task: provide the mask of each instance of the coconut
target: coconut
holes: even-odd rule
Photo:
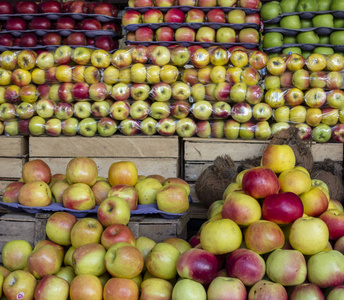
[[[343,180],[342,167],[341,163],[334,161],[330,159],[325,159],[324,162],[315,163],[313,169],[311,173],[311,179],[317,179],[321,180],[326,183],[329,189],[330,198],[337,200],[343,203],[344,201],[344,189]]]
[[[234,182],[237,174],[237,170],[235,164],[229,155],[225,155],[223,156],[219,156],[215,159],[214,164],[206,168],[200,175],[196,182],[195,187],[195,191],[197,196],[200,201],[205,207],[209,208],[211,204],[217,200],[223,199],[221,198],[225,190],[230,183]]]
[[[255,167],[259,167],[261,162],[261,158],[260,156],[256,156],[252,158],[248,158],[243,160],[238,164],[237,171],[239,173],[244,170],[250,169]]]
[[[285,145],[289,145],[294,152],[296,160],[296,165],[304,167],[309,173],[311,172],[314,164],[313,156],[311,150],[311,140],[307,141],[301,139],[298,134],[299,130],[295,127],[290,127],[290,128],[282,130],[276,133],[271,140],[270,144]]]

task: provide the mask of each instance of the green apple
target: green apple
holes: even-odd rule
[[[342,18],[335,18],[334,21],[334,28],[344,28],[344,19]]]
[[[266,48],[274,47],[278,47],[283,45],[283,34],[276,32],[265,33],[263,40],[263,47]]]
[[[283,13],[290,12],[295,12],[296,10],[296,5],[297,7],[298,0],[282,0],[280,3],[281,8]]]
[[[310,55],[311,53],[312,55],[312,51],[308,51],[304,50],[302,51],[302,55],[306,60]]]
[[[310,11],[315,12],[313,11],[318,11],[318,5],[317,0],[299,0],[296,9],[297,7],[297,12],[301,12]]]
[[[332,0],[317,0],[318,6],[318,11],[326,11],[331,10],[331,4]]]
[[[330,140],[331,136],[331,129],[328,125],[324,124],[320,124],[318,125],[312,129],[312,136],[313,140],[320,143],[327,142]]]
[[[292,15],[283,17],[282,18],[280,22],[280,27],[286,28],[289,29],[301,29],[301,21],[299,16],[297,15]]]
[[[302,55],[302,51],[301,48],[297,47],[287,47],[289,48],[284,48],[282,52],[283,54],[287,54],[296,53]]]
[[[330,10],[344,10],[344,2],[341,0],[332,0],[332,1],[331,5]]]
[[[330,36],[330,44],[335,45],[344,45],[344,31],[334,31],[336,32],[332,32]]]
[[[319,44],[329,44],[330,42],[330,40],[329,35],[325,35],[323,36],[319,36]]]
[[[262,20],[269,20],[274,18],[280,15],[282,12],[280,5],[281,4],[277,1],[270,1],[272,2],[265,3],[262,7],[260,11],[260,13]]]
[[[297,42],[300,44],[318,44],[319,40],[319,36],[313,31],[309,31],[307,32],[302,32],[297,35]]]
[[[138,192],[138,198],[139,204],[143,205],[146,204],[151,204],[156,203],[156,198],[157,192],[162,186],[160,182],[156,179],[152,178],[147,178],[142,180],[135,185],[135,188]]]
[[[332,48],[326,47],[316,47],[313,51],[313,53],[317,53],[325,55],[330,55],[334,54],[334,50]]]
[[[320,15],[316,15],[316,16],[312,18],[312,21],[313,27],[334,27],[334,18],[332,14],[322,14]]]
[[[313,26],[312,19],[301,19],[301,28],[309,28]]]
[[[296,38],[295,36],[284,36],[284,38],[283,43],[286,44],[295,44],[297,43]]]
[[[279,24],[278,23],[276,24],[266,24],[265,23],[264,28],[280,28]]]
[[[268,58],[271,59],[271,58],[279,56],[280,53],[276,52],[278,53],[272,53],[268,54]]]

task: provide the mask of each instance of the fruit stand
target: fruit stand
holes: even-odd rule
[[[105,299],[148,300],[292,299],[344,299],[344,186],[343,182],[344,138],[344,2],[340,0],[117,0],[102,1],[22,0],[14,3],[5,0],[0,4],[0,299]]]

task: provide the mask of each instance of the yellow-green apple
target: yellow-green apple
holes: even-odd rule
[[[31,274],[32,274],[38,279],[42,278],[46,275],[52,275],[58,272],[60,268],[62,263],[62,259],[57,250],[53,246],[49,245],[45,245],[41,247],[31,252],[31,253],[28,257],[28,268]]]
[[[172,237],[170,238],[168,238],[163,241],[164,243],[168,243],[174,246],[182,253],[183,253],[192,248],[190,244],[186,241],[180,238]]]
[[[240,125],[240,123],[234,120],[228,120],[225,124],[224,129],[224,133],[226,138],[229,139],[237,139],[239,135]]]
[[[43,134],[45,131],[45,127],[44,129],[45,123],[45,119],[39,116],[34,116],[30,119],[29,124],[29,133],[35,136],[39,136]]]
[[[181,101],[187,100],[190,96],[191,94],[191,90],[189,86],[185,83],[181,81],[178,81],[171,84],[172,92],[172,98],[176,100]]]
[[[221,213],[223,218],[231,219],[235,222],[240,226],[247,226],[253,222],[258,221],[261,216],[261,209],[259,204],[257,200],[247,195],[233,192],[228,195],[225,200]]]
[[[7,277],[11,272],[11,271],[2,266],[0,266],[0,272],[3,276],[3,278]]]
[[[159,120],[158,123],[156,125],[156,129],[159,134],[162,135],[169,136],[174,134],[176,130],[176,125],[175,120],[169,117]]]
[[[287,68],[290,71],[294,72],[298,70],[302,69],[306,62],[303,56],[299,54],[295,53],[291,53],[293,54],[288,55],[286,60]]]
[[[144,260],[142,255],[140,251],[134,246],[123,243],[118,243],[111,246],[107,251],[105,255],[105,266],[108,272],[113,276],[119,278],[126,278],[131,279],[139,275],[142,271],[144,264]]]
[[[24,183],[27,183],[33,181],[45,181],[43,182],[48,183],[50,182],[52,177],[51,170],[47,163],[40,159],[35,159],[25,163],[23,166],[22,172],[22,176]]]
[[[284,234],[280,227],[276,223],[264,220],[260,220],[250,224],[247,228],[245,232],[245,243],[247,248],[252,250],[260,254],[264,254],[273,251],[273,250],[282,248],[285,242]]]
[[[172,293],[172,299],[179,300],[183,299],[196,300],[206,300],[207,296],[206,291],[202,284],[199,283],[190,279],[181,279],[174,285]]]
[[[121,69],[125,68],[130,66],[132,62],[132,58],[131,54],[128,50],[124,49],[119,49],[121,50],[117,50],[112,54],[111,61],[111,62],[116,68]]]
[[[174,278],[178,272],[176,267],[178,259],[181,254],[179,250],[175,247],[170,244],[166,243],[159,243],[155,245],[147,256],[145,265],[151,274],[159,278],[168,280]]]
[[[284,73],[286,71],[287,65],[285,61],[282,57],[276,56],[278,57],[273,57],[268,60],[267,65],[267,69],[270,74],[275,75],[280,75]]]
[[[322,113],[322,116],[321,123],[323,123],[329,126],[333,126],[337,124],[339,120],[339,113],[338,109],[334,108],[323,108],[321,109]]]
[[[311,132],[312,139],[316,142],[326,142],[330,140],[331,138],[331,128],[327,124],[323,124],[321,123],[312,129],[312,134]]]
[[[336,286],[342,283],[344,276],[343,268],[344,266],[344,255],[338,251],[334,250],[324,251],[315,254],[310,257],[307,263],[308,277],[309,281],[317,285],[321,288],[325,288],[329,287]]]
[[[260,79],[260,75],[258,71],[253,67],[250,66],[243,69],[243,70],[241,73],[241,81],[248,85],[256,85]]]
[[[344,93],[342,90],[338,89],[333,89],[327,93],[327,103],[330,107],[340,109],[344,107]]]
[[[281,249],[276,249],[269,255],[266,261],[266,271],[269,278],[274,282],[276,282],[284,286],[293,286],[301,284],[306,280],[307,274],[307,268],[306,261],[304,256],[301,252],[297,250]]]
[[[202,68],[208,65],[210,61],[210,57],[209,53],[206,49],[202,48],[198,48],[200,49],[196,49],[191,55],[191,62],[194,67],[198,68]]]
[[[150,59],[154,65],[163,66],[169,63],[171,57],[169,49],[163,46],[156,46],[150,53]]]
[[[137,83],[144,83],[146,80],[146,68],[144,65],[140,63],[135,63],[137,64],[133,64],[130,69],[132,82]]]
[[[30,70],[34,68],[36,64],[36,59],[37,55],[34,51],[28,50],[23,50],[21,51],[20,51],[17,58],[18,58],[17,63],[19,67],[20,68],[26,70]]]
[[[24,184],[19,191],[18,196],[18,200],[21,205],[36,207],[47,206],[51,204],[52,198],[51,192],[49,186],[43,181],[38,180],[36,181],[31,181]]]
[[[75,249],[83,245],[91,243],[99,243],[101,239],[101,236],[103,232],[103,228],[101,224],[98,220],[91,218],[84,218],[79,220],[78,220],[73,227],[71,233],[71,241],[72,245]]]
[[[214,66],[211,71],[210,74],[210,78],[213,83],[220,83],[225,81],[226,70],[224,66]]]
[[[138,286],[134,280],[125,278],[110,278],[106,283],[104,287],[103,294],[104,299],[110,300],[113,299],[123,299],[134,300],[139,298],[139,294],[140,294]],[[141,299],[143,299],[142,297],[141,295]]]
[[[46,119],[51,117],[54,115],[55,105],[53,101],[49,99],[40,99],[36,104],[35,108],[38,115],[39,116]]]
[[[16,68],[17,64],[17,57],[18,53],[16,52],[10,51],[9,50],[2,52],[2,54],[0,56],[0,64],[1,68],[3,68],[7,70],[13,70]]]
[[[229,24],[241,24],[245,23],[246,15],[245,11],[241,10],[232,10],[228,12],[227,19]]]
[[[113,86],[111,92],[111,97],[118,101],[124,101],[128,99],[130,95],[130,88],[127,84],[123,83],[118,83],[114,85]],[[115,105],[116,101],[115,103],[112,105]]]
[[[112,187],[111,188],[108,192],[107,196],[110,197],[114,197],[114,196],[122,198],[128,203],[130,210],[135,210],[137,209],[138,201],[138,191],[133,187],[128,185],[122,184],[120,185],[116,185]]]
[[[339,285],[337,286],[332,289],[331,290],[328,294],[326,299],[330,300],[339,299],[342,297],[343,297],[343,285]],[[314,285],[316,286],[315,283]]]
[[[317,53],[312,53],[311,56],[310,54],[306,60],[306,65],[309,70],[313,72],[324,70],[327,65],[326,59],[324,55]]]
[[[127,202],[122,198],[115,196],[111,196],[102,201],[99,206],[97,214],[97,218],[104,227],[107,227],[113,224],[120,224],[127,225],[129,221],[130,217],[130,208]]]
[[[49,298],[50,299],[59,299],[64,300],[68,299],[69,293],[69,283],[65,280],[54,275],[46,275],[40,280],[35,289],[34,298],[40,300]]]
[[[262,279],[255,284],[253,285],[248,294],[248,298],[251,299],[251,298],[264,299],[271,297],[273,299],[287,300],[288,299],[288,295],[286,290],[285,287],[278,283],[275,283],[268,280]]]
[[[91,244],[86,244],[79,247],[73,252],[72,257],[72,262],[74,269],[76,275],[85,274],[89,274],[99,276],[106,272],[104,260],[106,252],[105,248],[101,244],[95,243],[89,243]]]
[[[33,250],[34,251],[35,251],[44,246],[47,245],[53,246],[56,249],[61,260],[63,261],[64,257],[64,247],[49,240],[41,240],[37,242]]]
[[[64,135],[69,136],[73,136],[77,134],[78,125],[79,121],[75,118],[68,118],[70,119],[63,120],[61,126],[61,131]]]
[[[301,217],[294,222],[291,227],[289,237],[289,241],[291,245],[294,249],[298,250],[305,255],[312,255],[324,250],[327,245],[329,237],[329,231],[326,223],[319,218],[311,217]]]
[[[340,71],[343,69],[344,65],[344,61],[343,57],[338,53],[336,53],[331,55],[326,59],[327,65],[327,69],[331,71]]]
[[[2,260],[4,268],[8,269],[9,271],[24,270],[27,266],[27,260],[32,251],[32,248],[30,244],[25,240],[14,240],[6,242],[2,249]]]
[[[278,132],[285,129],[289,129],[291,127],[289,123],[285,122],[280,122],[276,123],[273,123],[271,127],[272,132],[272,136],[276,134]],[[296,126],[297,126],[301,124],[297,124]]]
[[[232,277],[218,276],[211,282],[207,290],[207,295],[208,299],[219,299],[223,298],[243,300],[247,298],[247,292],[245,286],[241,280]]]
[[[205,85],[211,83],[210,75],[211,69],[212,71],[212,66],[210,65],[208,66],[203,67],[200,69],[198,69],[196,74],[200,83]],[[208,64],[209,62],[211,60],[208,60]],[[204,54],[206,55],[205,52]],[[196,81],[195,83],[197,83]]]
[[[103,80],[105,84],[109,84],[112,85],[116,83],[117,83],[119,75],[119,71],[116,67],[112,66],[110,66],[106,68],[103,73]]]
[[[102,49],[96,49],[98,50],[94,50],[91,55],[91,64],[96,67],[99,68],[107,68],[110,64],[111,55],[106,51]]]
[[[295,165],[295,155],[291,147],[287,145],[270,145],[264,150],[262,158],[262,165],[267,167],[269,168],[276,173],[280,173],[286,170],[294,169]]]
[[[304,208],[304,212],[307,216],[311,216],[314,217],[319,216],[324,212],[327,210],[329,203],[326,195],[320,188],[316,187],[311,187],[309,190],[301,194],[300,197],[302,201]]]
[[[82,299],[91,298],[95,300],[102,300],[103,288],[102,284],[100,280],[97,276],[89,274],[83,274],[75,277],[72,281],[70,285],[70,298],[73,299]]]
[[[73,50],[70,46],[66,45],[58,47],[55,51],[54,54],[55,63],[59,65],[67,64],[71,61]]]
[[[96,182],[91,188],[95,198],[96,205],[100,205],[108,196],[108,194],[111,188],[110,184],[105,180],[97,180]]]
[[[68,65],[61,65],[56,67],[56,79],[60,82],[71,82],[72,80],[72,67]]]
[[[94,208],[95,206],[95,198],[91,189],[90,186],[84,183],[73,183],[75,184],[71,184],[68,188],[66,188],[62,195],[64,208],[65,207],[70,209],[81,210],[90,210]]]
[[[244,28],[239,31],[238,40],[241,43],[249,43],[258,44],[259,42],[259,33],[256,29],[252,28]]]
[[[91,116],[91,111],[92,113],[91,107],[91,103],[87,101],[79,101],[74,103],[74,113],[73,111],[74,116],[80,119],[85,119]],[[80,131],[80,128],[77,129]]]
[[[156,203],[156,200],[157,192],[162,186],[162,185],[157,179],[151,178],[147,178],[142,180],[135,185],[135,189],[137,190],[138,198],[138,203],[142,205],[143,204],[149,204]]]
[[[229,277],[233,277],[238,278],[241,282],[247,286],[251,286],[257,282],[262,279],[265,274],[265,262],[263,258],[257,253],[249,249],[239,248],[230,253],[227,259],[225,268],[227,273]]]
[[[72,246],[70,246],[66,252],[64,258],[64,264],[65,266],[69,266],[73,267],[72,262],[72,255],[75,250],[76,249]],[[74,267],[73,269],[74,277],[75,277]]]
[[[145,262],[148,255],[151,250],[156,244],[156,242],[149,238],[144,236],[139,236],[135,241],[135,246],[141,253]],[[146,270],[146,268],[144,265],[143,270]]]
[[[243,123],[249,121],[252,117],[252,109],[250,105],[244,102],[240,102],[233,105],[231,115],[232,113],[232,118],[236,121]]]
[[[14,136],[18,135],[19,131],[18,120],[14,119],[10,119],[12,120],[7,120],[3,123],[4,127],[5,134],[9,136]]]
[[[68,163],[66,169],[66,178],[69,184],[79,183],[83,183],[87,184],[91,186],[97,181],[98,173],[98,168],[96,164],[93,159],[86,157],[78,157],[71,159]]]
[[[194,120],[193,119],[184,117],[185,118],[180,119],[176,124],[176,132],[178,135],[178,136],[186,138],[188,137],[192,137],[196,132],[196,124]]]
[[[153,65],[149,65],[146,70],[147,72],[146,80],[148,84],[155,84],[160,82],[160,66]]]
[[[310,87],[319,88],[325,88],[327,84],[327,74],[323,71],[318,71],[316,72],[312,72],[310,75]]]
[[[234,29],[229,27],[222,27],[216,31],[215,41],[218,43],[235,43],[236,39],[236,33]],[[214,42],[214,40],[210,40],[210,42]],[[196,38],[197,40],[197,35]]]
[[[122,224],[112,224],[105,229],[101,236],[101,244],[106,248],[104,249],[109,249],[111,245],[121,242],[123,242],[134,246],[135,244],[135,238],[131,230],[126,226]]]
[[[111,101],[101,100],[103,101],[93,102],[91,108],[93,117],[104,118],[108,116],[109,115],[110,105],[112,105],[112,103]]]
[[[23,87],[27,85],[31,82],[31,75],[29,71],[23,69],[19,69],[19,68],[13,71],[11,75],[11,81],[14,84],[20,87]],[[3,74],[3,76],[6,76],[6,74]],[[10,82],[9,82],[5,84],[9,84]]]
[[[210,61],[213,65],[218,66],[222,66],[228,63],[229,59],[229,54],[228,50],[221,47],[215,47],[215,48],[211,50],[209,54],[210,56]]]
[[[177,46],[173,48],[172,49],[170,52],[171,57],[171,61],[174,65],[179,66],[184,66],[189,61],[190,57],[190,52],[187,47],[179,46]]]
[[[308,71],[303,69],[300,69],[293,73],[292,78],[292,82],[295,87],[301,89],[301,90],[305,90],[308,89],[310,81],[310,76]]]
[[[251,85],[253,86],[248,86],[246,94],[246,100],[249,104],[254,105],[262,101],[264,94],[263,88],[258,85]]]
[[[280,191],[283,192],[291,192],[297,195],[299,195],[310,190],[311,186],[311,179],[309,175],[302,171],[298,169],[290,169],[292,170],[288,170],[284,171],[280,174],[278,179],[280,184]]]
[[[2,285],[3,295],[8,299],[16,299],[20,297],[23,299],[27,298],[28,299],[34,299],[34,293],[37,282],[36,278],[32,274],[27,271],[21,270],[17,270],[12,272],[5,278]]]
[[[130,111],[130,117],[135,120],[142,120],[148,117],[150,108],[149,104],[145,101],[141,100],[136,100],[135,102],[131,104]]]
[[[100,76],[101,78],[100,70],[97,68],[93,66],[86,66],[84,72],[84,76],[86,83],[91,84],[95,83],[100,82]]]
[[[18,195],[20,188],[25,184],[22,182],[16,181],[18,182],[13,182],[11,183],[6,186],[2,196],[2,201],[5,203],[14,203],[18,202]]]
[[[179,42],[194,42],[196,37],[196,33],[195,30],[189,27],[181,27],[177,29],[176,30],[174,34],[174,39]]]
[[[91,56],[91,50],[85,47],[76,47],[73,51],[71,59],[77,64],[80,65],[86,65],[90,62]]]
[[[188,194],[185,188],[179,185],[173,184],[169,184],[171,185],[166,185],[162,187],[157,191],[156,198],[158,209],[170,213],[185,213],[189,208]]]
[[[270,138],[272,134],[272,130],[270,125],[268,121],[261,121],[256,124],[254,131],[255,138],[259,140],[266,140]]]
[[[221,254],[228,253],[238,249],[242,241],[242,234],[240,229],[238,225],[233,221],[229,219],[221,219],[217,220],[210,220],[203,226],[201,230],[200,239],[201,247],[205,250],[210,252],[216,255]],[[222,240],[222,242],[219,241]]]
[[[304,299],[308,297],[312,297],[320,299],[325,299],[323,293],[319,287],[316,284],[312,283],[304,283],[296,286],[293,289],[289,296],[290,298],[288,299],[293,300]]]
[[[204,22],[205,19],[205,15],[203,11],[202,10],[197,8],[189,9],[185,16],[185,23],[200,23]]]
[[[0,85],[5,86],[5,85],[9,85],[11,82],[12,72],[8,70],[1,68],[0,71],[1,78],[0,79]]]
[[[280,88],[281,86],[280,76],[276,75],[267,75],[264,80],[265,89],[267,90]]]
[[[255,120],[260,121],[264,121],[268,120],[272,116],[273,112],[271,107],[268,104],[264,103],[258,103],[257,105],[256,103],[252,109],[252,114]]]
[[[157,278],[148,278],[143,281],[141,285],[141,292],[140,299],[142,300],[146,300],[171,299],[173,286],[172,285],[169,281],[163,279]]]

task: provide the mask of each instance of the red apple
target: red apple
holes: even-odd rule
[[[22,171],[22,176],[23,180],[25,183],[35,181],[43,181],[47,183],[51,181],[52,174],[50,168],[43,160],[39,159],[34,159],[24,164]]]
[[[242,181],[242,190],[247,194],[257,199],[266,197],[269,195],[278,193],[280,187],[278,179],[276,175],[270,168],[264,167],[258,167],[248,170],[244,175]]]
[[[16,3],[15,8],[15,12],[18,14],[33,14],[37,13],[37,5],[35,2],[31,1],[20,1]]]
[[[298,218],[302,217],[304,209],[303,208],[303,204],[300,198],[295,194],[291,192],[282,193],[282,192],[277,194],[272,194],[266,197],[263,202],[262,209],[262,215],[264,219],[270,221],[274,222],[278,224],[288,224],[293,222]]]
[[[52,32],[49,33],[45,34],[42,39],[42,45],[61,45],[62,36],[58,33]]]
[[[2,196],[2,201],[5,203],[14,203],[18,202],[18,195],[20,188],[25,184],[22,182],[13,182],[6,186]]]
[[[0,34],[0,45],[2,46],[6,46],[11,47],[13,44],[13,42],[11,34]]]
[[[78,25],[81,31],[82,30],[101,30],[102,26],[100,22],[97,20],[93,18],[85,18],[87,19],[83,19]]]
[[[94,46],[97,48],[104,49],[102,50],[109,51],[113,50],[115,46],[114,42],[110,36],[99,36],[95,38],[94,42]]]
[[[1,15],[6,14],[11,14],[13,13],[13,9],[12,4],[6,1],[0,1],[0,13]]]
[[[344,236],[344,213],[334,209],[333,209],[325,211],[323,214],[321,214],[319,218],[323,220],[326,224],[329,230],[329,235],[330,239],[335,240],[336,240]]]
[[[185,15],[183,11],[177,8],[173,8],[168,10],[164,17],[164,22],[182,23],[184,21]]]
[[[56,29],[60,29],[71,30],[75,29],[75,22],[73,18],[69,17],[62,17],[58,19],[56,23]]]
[[[68,12],[71,13],[76,13],[80,14],[87,13],[88,9],[87,4],[87,2],[81,1],[71,1],[71,2],[68,6]]]
[[[114,15],[114,8],[111,3],[101,2],[103,3],[99,3],[94,7],[93,12],[95,14],[99,14],[103,15],[112,16]]]
[[[30,28],[28,29],[36,30],[40,29],[43,30],[47,30],[51,29],[51,21],[46,17],[34,17],[30,22],[28,27]]]
[[[135,246],[135,239],[134,235],[130,229],[126,226],[121,224],[113,224],[106,228],[103,232],[101,238],[101,244],[106,248],[104,249],[109,249],[111,245],[112,245],[119,242],[124,242],[129,244]]]
[[[138,201],[138,193],[136,189],[132,186],[122,184],[118,185],[112,186],[108,193],[108,197],[116,196],[124,199],[128,204],[130,208],[130,210],[135,210],[137,209]]]
[[[19,17],[10,17],[6,22],[6,30],[11,31],[22,31],[26,29],[26,22],[23,18]]]
[[[61,11],[61,6],[60,2],[53,0],[48,0],[50,1],[45,1],[38,4],[38,13],[60,13]]]
[[[20,40],[19,46],[22,47],[29,47],[27,48],[35,47],[37,44],[37,38],[35,33],[27,32],[26,33],[22,33]]]
[[[73,32],[67,37],[65,43],[64,41],[64,45],[82,46],[85,46],[86,44],[86,37],[84,33],[80,32]]]

